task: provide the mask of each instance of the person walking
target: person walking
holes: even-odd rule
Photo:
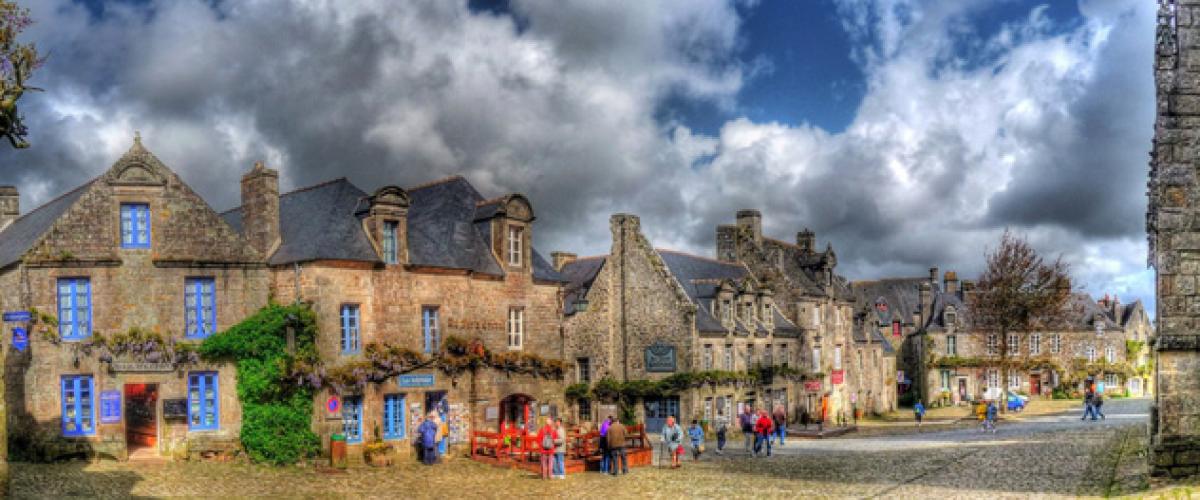
[[[602,422],[599,428],[599,442],[601,454],[601,472],[606,473],[610,472],[611,458],[607,439],[607,433],[614,419],[611,415],[604,420]]]
[[[1105,416],[1102,412],[1102,407],[1104,399],[1101,393],[1096,393],[1093,404],[1094,410],[1093,420],[1095,420],[1095,416],[1098,415],[1101,419],[1106,420]]]
[[[628,474],[628,459],[626,453],[626,428],[619,420],[613,419],[608,429],[606,438],[610,451],[611,456],[609,464],[610,473],[615,476],[620,469],[621,474]],[[618,470],[618,463],[620,467]]]
[[[770,438],[774,425],[772,420],[765,410],[761,410],[755,427],[756,440],[754,446],[754,455],[758,456],[765,444],[765,453],[767,457],[771,456],[771,442]]]
[[[743,413],[739,417],[739,422],[744,438],[744,450],[748,453],[752,453],[753,440],[754,436],[754,428],[756,420],[751,405],[746,405]]]
[[[680,465],[680,458],[684,451],[682,440],[683,438],[683,431],[676,422],[674,416],[667,416],[666,423],[662,431],[662,442],[667,453],[669,453],[671,460],[671,468],[678,468]]]
[[[787,416],[785,408],[782,404],[777,404],[773,412],[772,416],[775,432],[772,437],[773,439],[777,438],[780,446],[785,444]]]
[[[922,402],[918,400],[915,403],[913,407],[914,414],[916,425],[919,433],[922,423],[923,417],[925,413],[925,408]]]
[[[831,393],[826,391],[821,400],[820,419],[818,423],[818,430],[823,431],[824,422],[827,422],[830,416],[830,401]]]
[[[422,457],[424,464],[429,465],[435,464],[437,460],[437,455],[436,451],[438,427],[435,422],[436,414],[431,412],[427,416],[418,428],[418,435],[421,441],[422,449]]]
[[[690,427],[688,431],[689,438],[690,438],[694,461],[698,461],[703,452],[705,436],[702,428],[696,419],[693,419]]]
[[[553,470],[553,477],[557,479],[565,479],[565,458],[568,448],[567,434],[562,417],[555,418],[555,431],[556,435],[554,441],[555,447],[554,451]]]
[[[1084,413],[1080,420],[1085,420],[1090,416],[1091,420],[1095,421],[1097,418],[1095,411],[1095,393],[1089,388],[1085,391],[1084,404]]]
[[[557,438],[557,434],[552,420],[548,420],[538,431],[535,438],[540,453],[541,479],[551,479],[553,472],[553,455],[555,451],[555,442]]]
[[[716,432],[717,442],[716,455],[723,455],[723,450],[726,444],[728,426],[724,420],[719,420]]]
[[[987,408],[986,415],[987,428],[990,429],[993,434],[996,432],[996,422],[998,410],[996,403],[993,401],[989,401]]]

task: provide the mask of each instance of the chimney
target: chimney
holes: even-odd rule
[[[932,283],[928,282],[922,282],[919,287],[919,311],[921,320],[918,324],[918,328],[926,323],[930,317],[931,313],[932,299]],[[934,272],[936,272],[936,268],[934,268]]]
[[[717,259],[726,262],[738,262],[737,241],[737,226],[728,224],[717,225],[716,234],[716,245]]]
[[[938,267],[934,266],[929,269],[929,282],[935,285],[938,279],[939,271]]]
[[[762,241],[761,214],[758,210],[747,209],[737,211],[736,216],[737,226],[741,229],[748,228],[755,243],[760,245]]]
[[[564,266],[576,261],[577,259],[577,254],[568,252],[559,251],[551,252],[552,264],[556,271],[561,271]]]
[[[945,293],[953,295],[957,295],[959,282],[955,271],[947,271],[944,276],[944,283]]]
[[[19,192],[15,186],[0,186],[0,230],[2,230],[12,223],[19,215]]]
[[[243,176],[241,182],[242,220],[243,234],[250,245],[267,257],[277,248],[280,241],[280,211],[278,171],[264,167],[263,162],[256,162],[252,170]]]
[[[796,234],[796,243],[804,253],[812,253],[815,249],[815,236],[814,232],[807,228],[806,228]]]

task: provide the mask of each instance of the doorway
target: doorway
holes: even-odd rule
[[[157,446],[158,431],[157,414],[158,388],[157,384],[125,384],[124,389],[126,441],[128,449]]]
[[[509,429],[523,429],[527,432],[537,431],[534,425],[534,418],[536,410],[533,407],[534,400],[529,396],[521,394],[513,394],[502,399],[500,404],[501,418],[500,423],[501,431]]]
[[[1040,396],[1042,392],[1040,381],[1040,375],[1030,375],[1030,395]]]
[[[672,397],[654,398],[646,398],[643,403],[645,415],[645,431],[651,433],[660,432],[665,424],[667,417],[674,417],[678,420],[682,420],[682,416],[679,413],[679,397],[673,395]]]
[[[449,405],[446,391],[431,391],[425,393],[425,407],[426,413],[436,411],[442,425],[448,425],[448,421]],[[439,455],[445,455],[447,451],[447,436],[444,435],[442,439],[438,442],[438,451]]]

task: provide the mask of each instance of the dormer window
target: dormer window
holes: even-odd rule
[[[732,315],[732,305],[731,301],[726,299],[721,301],[720,308],[720,314],[721,320],[723,324],[727,325],[731,323]]]
[[[1104,334],[1105,327],[1103,319],[1098,315],[1094,319],[1094,324],[1097,337],[1102,337]]]
[[[952,328],[956,325],[957,321],[957,315],[956,310],[952,307],[947,307],[944,314],[944,323],[947,328]]]
[[[121,248],[150,248],[151,223],[149,205],[144,203],[124,203],[120,205],[121,227]]]
[[[398,235],[398,223],[395,221],[384,221],[383,226],[382,242],[384,260],[386,264],[398,264],[398,259],[397,241]]]
[[[514,226],[510,226],[508,232],[508,261],[510,266],[518,267],[522,266],[523,256],[522,238],[523,234],[522,228]]]
[[[768,326],[773,325],[773,317],[772,313],[771,304],[764,300],[762,306],[762,322]]]

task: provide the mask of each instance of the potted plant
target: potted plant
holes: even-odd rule
[[[378,467],[391,466],[394,460],[393,447],[390,443],[384,442],[380,435],[380,430],[377,423],[373,429],[373,439],[364,445],[364,456],[365,460],[369,465]]]

